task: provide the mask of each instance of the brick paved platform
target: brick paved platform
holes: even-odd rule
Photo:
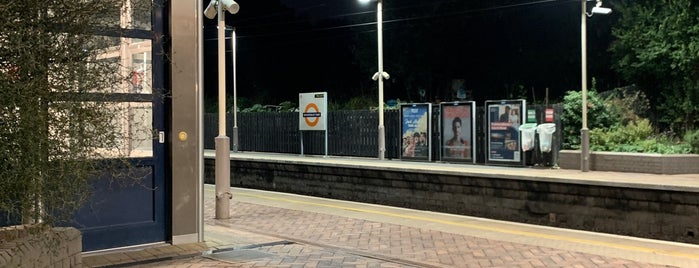
[[[234,189],[230,220],[214,220],[213,186],[207,185],[205,189],[205,243],[180,246],[161,245],[109,253],[93,254],[84,257],[83,262],[88,267],[488,267],[699,267],[699,247],[693,245],[528,225],[453,215],[294,195],[242,189]]]

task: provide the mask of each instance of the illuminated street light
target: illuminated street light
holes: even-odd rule
[[[590,170],[589,163],[589,130],[587,124],[587,55],[586,32],[586,23],[587,17],[590,17],[595,14],[601,14],[606,15],[611,13],[612,9],[602,7],[602,0],[597,0],[596,6],[592,8],[591,13],[587,13],[587,7],[586,2],[590,0],[582,0],[581,27],[581,51],[582,73],[582,118],[581,141],[581,172],[587,172]]]
[[[239,10],[239,6],[234,0],[212,0],[203,13],[207,18],[212,19],[218,16],[218,81],[219,134],[215,139],[215,181],[216,191],[215,214],[215,219],[230,219],[230,214],[229,209],[232,196],[230,192],[230,143],[229,139],[226,135],[226,96],[225,73],[225,22],[224,9],[232,14],[236,14]]]
[[[372,77],[373,80],[378,81],[378,100],[379,106],[378,110],[379,115],[378,138],[378,156],[379,160],[385,160],[385,138],[384,115],[384,106],[383,81],[389,79],[390,77],[388,73],[384,72],[383,65],[383,56],[382,23],[382,4],[383,0],[357,0],[361,3],[368,3],[372,1],[377,1],[377,26],[378,60],[378,70]]]

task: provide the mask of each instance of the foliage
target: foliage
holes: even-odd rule
[[[298,111],[299,104],[289,101],[285,101],[279,104],[279,110],[281,112],[293,112]]]
[[[578,91],[568,91],[564,97],[562,120],[564,140],[563,143],[563,148],[576,149],[580,147],[580,130],[582,126],[582,92]],[[588,129],[606,128],[621,124],[620,117],[616,109],[611,109],[607,103],[601,98],[594,88],[595,86],[595,81],[593,78],[592,89],[588,90],[587,103],[588,108],[587,117]]]
[[[285,101],[277,105],[269,105],[255,104],[250,107],[246,108],[239,108],[241,112],[293,112],[298,110],[298,104],[294,103],[290,101]]]
[[[90,179],[105,167],[97,164],[97,160],[125,155],[123,140],[133,133],[123,131],[119,126],[129,114],[129,107],[105,102],[101,94],[92,94],[87,102],[84,93],[109,93],[118,91],[127,79],[121,76],[117,64],[108,60],[101,59],[99,55],[114,45],[114,38],[101,38],[93,35],[95,25],[106,26],[110,18],[119,21],[119,11],[123,1],[119,0],[87,1],[4,1],[0,6],[0,108],[0,210],[14,220],[20,215],[25,222],[40,221],[50,225],[69,218],[90,196]]]
[[[692,0],[661,1],[653,0],[619,0],[614,5],[621,15],[619,22],[612,30],[616,39],[610,48],[615,60],[613,67],[626,80],[636,84],[645,92],[653,103],[658,103],[657,110],[658,121],[679,133],[699,127],[699,4]]]
[[[650,108],[650,103],[645,94],[641,91],[637,90],[635,86],[630,86],[619,88],[600,93],[600,95],[608,105],[609,108],[615,110],[614,113],[621,115],[621,125],[626,124],[632,121],[636,121],[648,117],[648,112]]]
[[[340,104],[336,105],[338,109],[336,110],[366,110],[377,107],[377,100],[376,96],[359,95],[361,96],[356,96],[351,98],[346,102],[344,104]]]
[[[260,104],[255,104],[250,107],[241,109],[241,112],[267,112],[269,111],[264,105]]]
[[[684,137],[684,141],[691,147],[692,153],[697,154],[699,154],[699,129],[692,131],[687,131]]]
[[[609,129],[594,129],[590,131],[590,149],[596,151],[629,152],[670,154],[677,154],[690,153],[690,146],[686,143],[682,143],[676,142],[666,135],[654,135],[654,129],[647,118],[636,121],[632,121],[623,127],[617,127]]]

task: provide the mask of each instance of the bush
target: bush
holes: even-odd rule
[[[690,148],[692,153],[699,154],[699,129],[692,131],[687,131],[687,132],[684,137],[685,144],[686,142]]]
[[[627,152],[651,153],[670,154],[682,154],[691,152],[690,146],[686,143],[677,142],[671,137],[667,135],[654,135],[654,129],[647,118],[629,122],[626,126],[622,127],[606,129],[595,129],[590,131],[590,144],[591,150],[598,151]]]
[[[599,93],[601,98],[602,97],[608,108],[615,110],[615,113],[621,116],[621,121],[622,125],[627,124],[631,121],[639,120],[648,117],[648,112],[650,109],[650,102],[644,93],[640,91],[633,85],[629,86],[623,87]]]
[[[578,91],[568,91],[565,96],[563,105],[564,107],[561,119],[563,127],[563,133],[564,137],[563,144],[563,148],[568,149],[579,149],[580,145],[580,129],[582,125],[582,92]],[[594,89],[594,78],[593,80],[593,89],[589,90],[587,98],[588,108],[588,129],[604,129],[620,125],[622,117],[618,114],[618,110],[609,107]]]

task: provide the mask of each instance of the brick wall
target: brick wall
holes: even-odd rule
[[[82,252],[82,238],[80,232],[74,228],[68,228],[58,227],[47,230],[34,226],[12,226],[0,228],[0,267],[37,267],[41,268],[46,267],[82,267],[81,250]]]
[[[590,152],[590,169],[597,171],[605,171],[628,172],[659,174],[694,174],[699,173],[699,155],[667,155],[653,154],[631,153],[605,152]],[[580,151],[566,150],[562,150],[559,154],[558,164],[561,168],[570,169],[580,169]]]
[[[526,178],[498,178],[470,175],[456,175],[423,172],[415,173],[359,167],[329,167],[317,165],[243,160],[231,161],[231,181],[233,186],[277,191],[443,212],[543,225],[699,244],[699,194],[691,191],[666,189],[645,189],[552,182],[548,179]],[[206,159],[206,179],[209,184],[214,182],[214,160]]]

